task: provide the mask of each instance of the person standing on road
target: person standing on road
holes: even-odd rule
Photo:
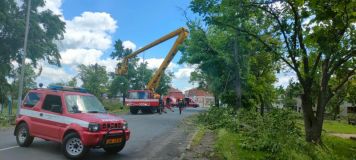
[[[183,101],[180,99],[178,103],[179,110],[179,114],[181,114],[183,109],[184,105]]]

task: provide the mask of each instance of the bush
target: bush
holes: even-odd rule
[[[103,100],[102,102],[106,110],[111,113],[116,114],[121,114],[128,113],[128,108],[123,105],[122,103],[117,100]]]
[[[317,145],[305,142],[304,136],[299,125],[297,125],[297,120],[301,116],[291,110],[283,109],[273,109],[262,116],[255,110],[240,110],[236,113],[232,108],[210,108],[207,112],[203,113],[198,116],[200,124],[201,123],[209,129],[219,129],[216,147],[218,152],[226,159],[276,159],[309,160],[323,160],[346,159],[356,159],[356,145],[353,141],[340,139],[340,138],[323,135],[323,139],[324,145]]]
[[[226,108],[211,108],[206,112],[199,115],[199,120],[210,129],[215,129],[224,128],[230,132],[239,134],[239,147],[246,150],[261,152],[266,153],[265,157],[269,159],[281,159],[278,157],[290,157],[298,154],[299,151],[294,151],[295,148],[304,148],[305,143],[299,128],[296,124],[297,114],[289,110],[281,109],[273,109],[262,117],[255,109],[247,110],[240,110],[236,113],[232,108],[228,107]]]

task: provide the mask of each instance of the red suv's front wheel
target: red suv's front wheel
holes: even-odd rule
[[[63,141],[62,148],[64,154],[67,158],[72,159],[82,159],[88,151],[89,149],[85,146],[83,144],[81,140],[79,135],[76,133],[70,133],[66,135]]]

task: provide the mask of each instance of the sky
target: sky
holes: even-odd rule
[[[138,0],[47,0],[45,7],[37,9],[41,11],[48,9],[52,10],[55,14],[59,15],[62,20],[66,22],[66,30],[63,40],[57,42],[62,59],[60,68],[46,64],[44,61],[42,64],[42,74],[35,80],[46,85],[57,82],[66,82],[78,74],[78,65],[83,64],[87,65],[97,63],[106,67],[107,71],[113,72],[117,64],[117,60],[112,60],[109,56],[113,50],[113,46],[118,39],[122,40],[124,47],[135,50],[142,47],[168,33],[178,28],[186,26],[186,20],[184,13],[186,12],[188,17],[194,19],[195,15],[188,10],[190,0],[152,0],[148,1]],[[174,77],[172,82],[172,86],[183,91],[196,87],[196,85],[189,83],[190,74],[195,68],[186,64],[177,64],[181,56],[179,52],[167,69],[174,73]],[[151,69],[159,67],[174,42],[175,38],[165,42],[140,54],[141,61],[145,61]],[[296,77],[290,73],[281,73],[277,75],[279,80],[275,85],[286,85],[291,77]]]

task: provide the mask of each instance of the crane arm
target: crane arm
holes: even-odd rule
[[[178,46],[184,42],[184,41],[188,35],[188,31],[184,28],[182,28],[182,29],[179,33],[179,35],[175,42],[173,46],[170,50],[166,56],[164,60],[158,69],[150,80],[147,85],[147,89],[153,91],[158,87],[159,83],[160,80],[166,69],[176,54],[178,50]]]
[[[180,28],[158,39],[143,47],[130,54],[123,58],[122,62],[119,67],[119,63],[118,65],[118,69],[116,71],[117,74],[122,75],[127,73],[128,65],[128,60],[132,58],[137,56],[139,54],[163,42],[167,41],[167,40],[172,38],[183,33],[184,33],[185,37],[188,35],[188,30],[183,27]],[[178,37],[177,41],[179,39]]]
[[[126,73],[127,73],[128,65],[128,60],[136,56],[144,51],[153,47],[176,36],[178,35],[178,37],[170,50],[165,58],[163,62],[150,80],[147,85],[146,88],[152,91],[153,91],[157,88],[162,75],[176,54],[178,50],[178,46],[183,43],[183,42],[186,38],[188,35],[188,30],[182,27],[178,29],[154,41],[140,49],[130,54],[125,57],[124,58],[121,64],[120,68],[117,69],[117,74],[122,75]]]

